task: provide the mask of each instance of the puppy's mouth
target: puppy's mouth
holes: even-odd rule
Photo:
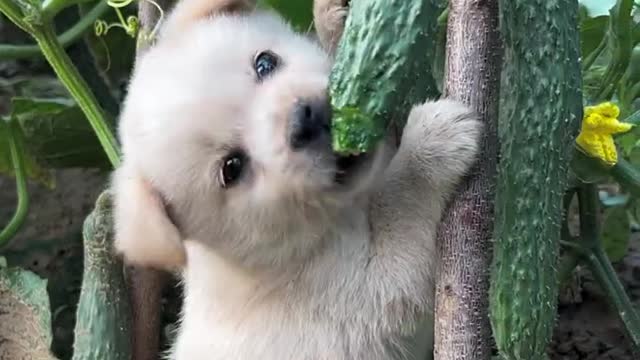
[[[335,155],[336,161],[336,171],[334,179],[334,182],[339,185],[348,185],[364,167],[370,157],[370,153],[362,153],[357,155]]]

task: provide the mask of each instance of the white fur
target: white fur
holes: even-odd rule
[[[431,350],[435,261],[435,231],[445,202],[475,159],[481,125],[466,107],[449,99],[426,103],[412,109],[398,150],[383,143],[349,186],[338,186],[333,182],[336,167],[331,149],[292,152],[285,138],[289,111],[297,100],[326,95],[331,59],[314,41],[295,33],[275,15],[244,8],[245,1],[229,12],[230,0],[183,0],[174,12],[155,47],[140,59],[133,75],[119,128],[125,160],[115,174],[116,210],[116,248],[131,262],[172,269],[181,268],[185,287],[185,301],[177,341],[168,358],[178,360],[280,360],[299,359],[340,360],[425,359]],[[250,170],[238,185],[222,190],[217,177],[221,159],[232,148],[244,148],[250,159]],[[255,54],[268,49],[281,56],[284,65],[267,81],[257,82],[251,66]]]

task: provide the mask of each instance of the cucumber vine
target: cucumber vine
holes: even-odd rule
[[[34,38],[38,47],[60,80],[72,96],[87,118],[95,132],[107,156],[114,167],[118,166],[120,161],[120,151],[118,143],[106,117],[95,96],[65,51],[60,39],[56,34],[53,27],[53,17],[63,9],[76,3],[75,1],[56,0],[47,1],[41,4],[35,0],[0,0],[0,11],[15,24]],[[3,231],[0,239],[5,241],[22,224],[28,201],[26,186],[22,186],[26,180],[24,173],[16,171],[16,179],[19,185],[18,190],[18,208],[14,217]],[[20,159],[12,156],[13,167],[20,168]],[[104,8],[95,8],[94,16],[102,13]],[[86,22],[75,31],[81,33],[86,27]],[[15,140],[15,131],[12,136]]]

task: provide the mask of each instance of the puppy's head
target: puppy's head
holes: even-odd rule
[[[327,91],[331,63],[327,53],[313,41],[295,33],[277,15],[253,10],[250,6],[231,6],[228,0],[217,12],[209,8],[192,8],[187,1],[179,3],[156,45],[138,61],[121,120],[120,134],[125,155],[125,165],[135,167],[140,176],[163,198],[170,216],[184,238],[200,241],[248,265],[279,265],[303,258],[319,246],[325,232],[330,231],[337,215],[352,205],[355,197],[365,192],[382,162],[380,151],[356,158],[338,157],[331,149],[331,109]]]

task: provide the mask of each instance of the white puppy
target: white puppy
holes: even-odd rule
[[[180,360],[332,360],[423,359],[430,357],[433,321],[436,228],[446,202],[475,159],[482,126],[465,106],[449,100],[425,103],[412,109],[398,150],[385,142],[369,155],[351,158],[338,157],[331,151],[330,130],[331,112],[327,95],[331,58],[315,40],[296,34],[276,15],[255,10],[251,0],[182,0],[171,13],[155,46],[137,62],[119,126],[125,160],[114,176],[116,235],[116,248],[131,263],[180,270],[185,284],[184,308],[177,338],[169,358]],[[316,25],[326,47],[333,48],[343,24],[324,24],[323,19],[343,21],[346,11],[337,0],[318,0],[315,6]]]

